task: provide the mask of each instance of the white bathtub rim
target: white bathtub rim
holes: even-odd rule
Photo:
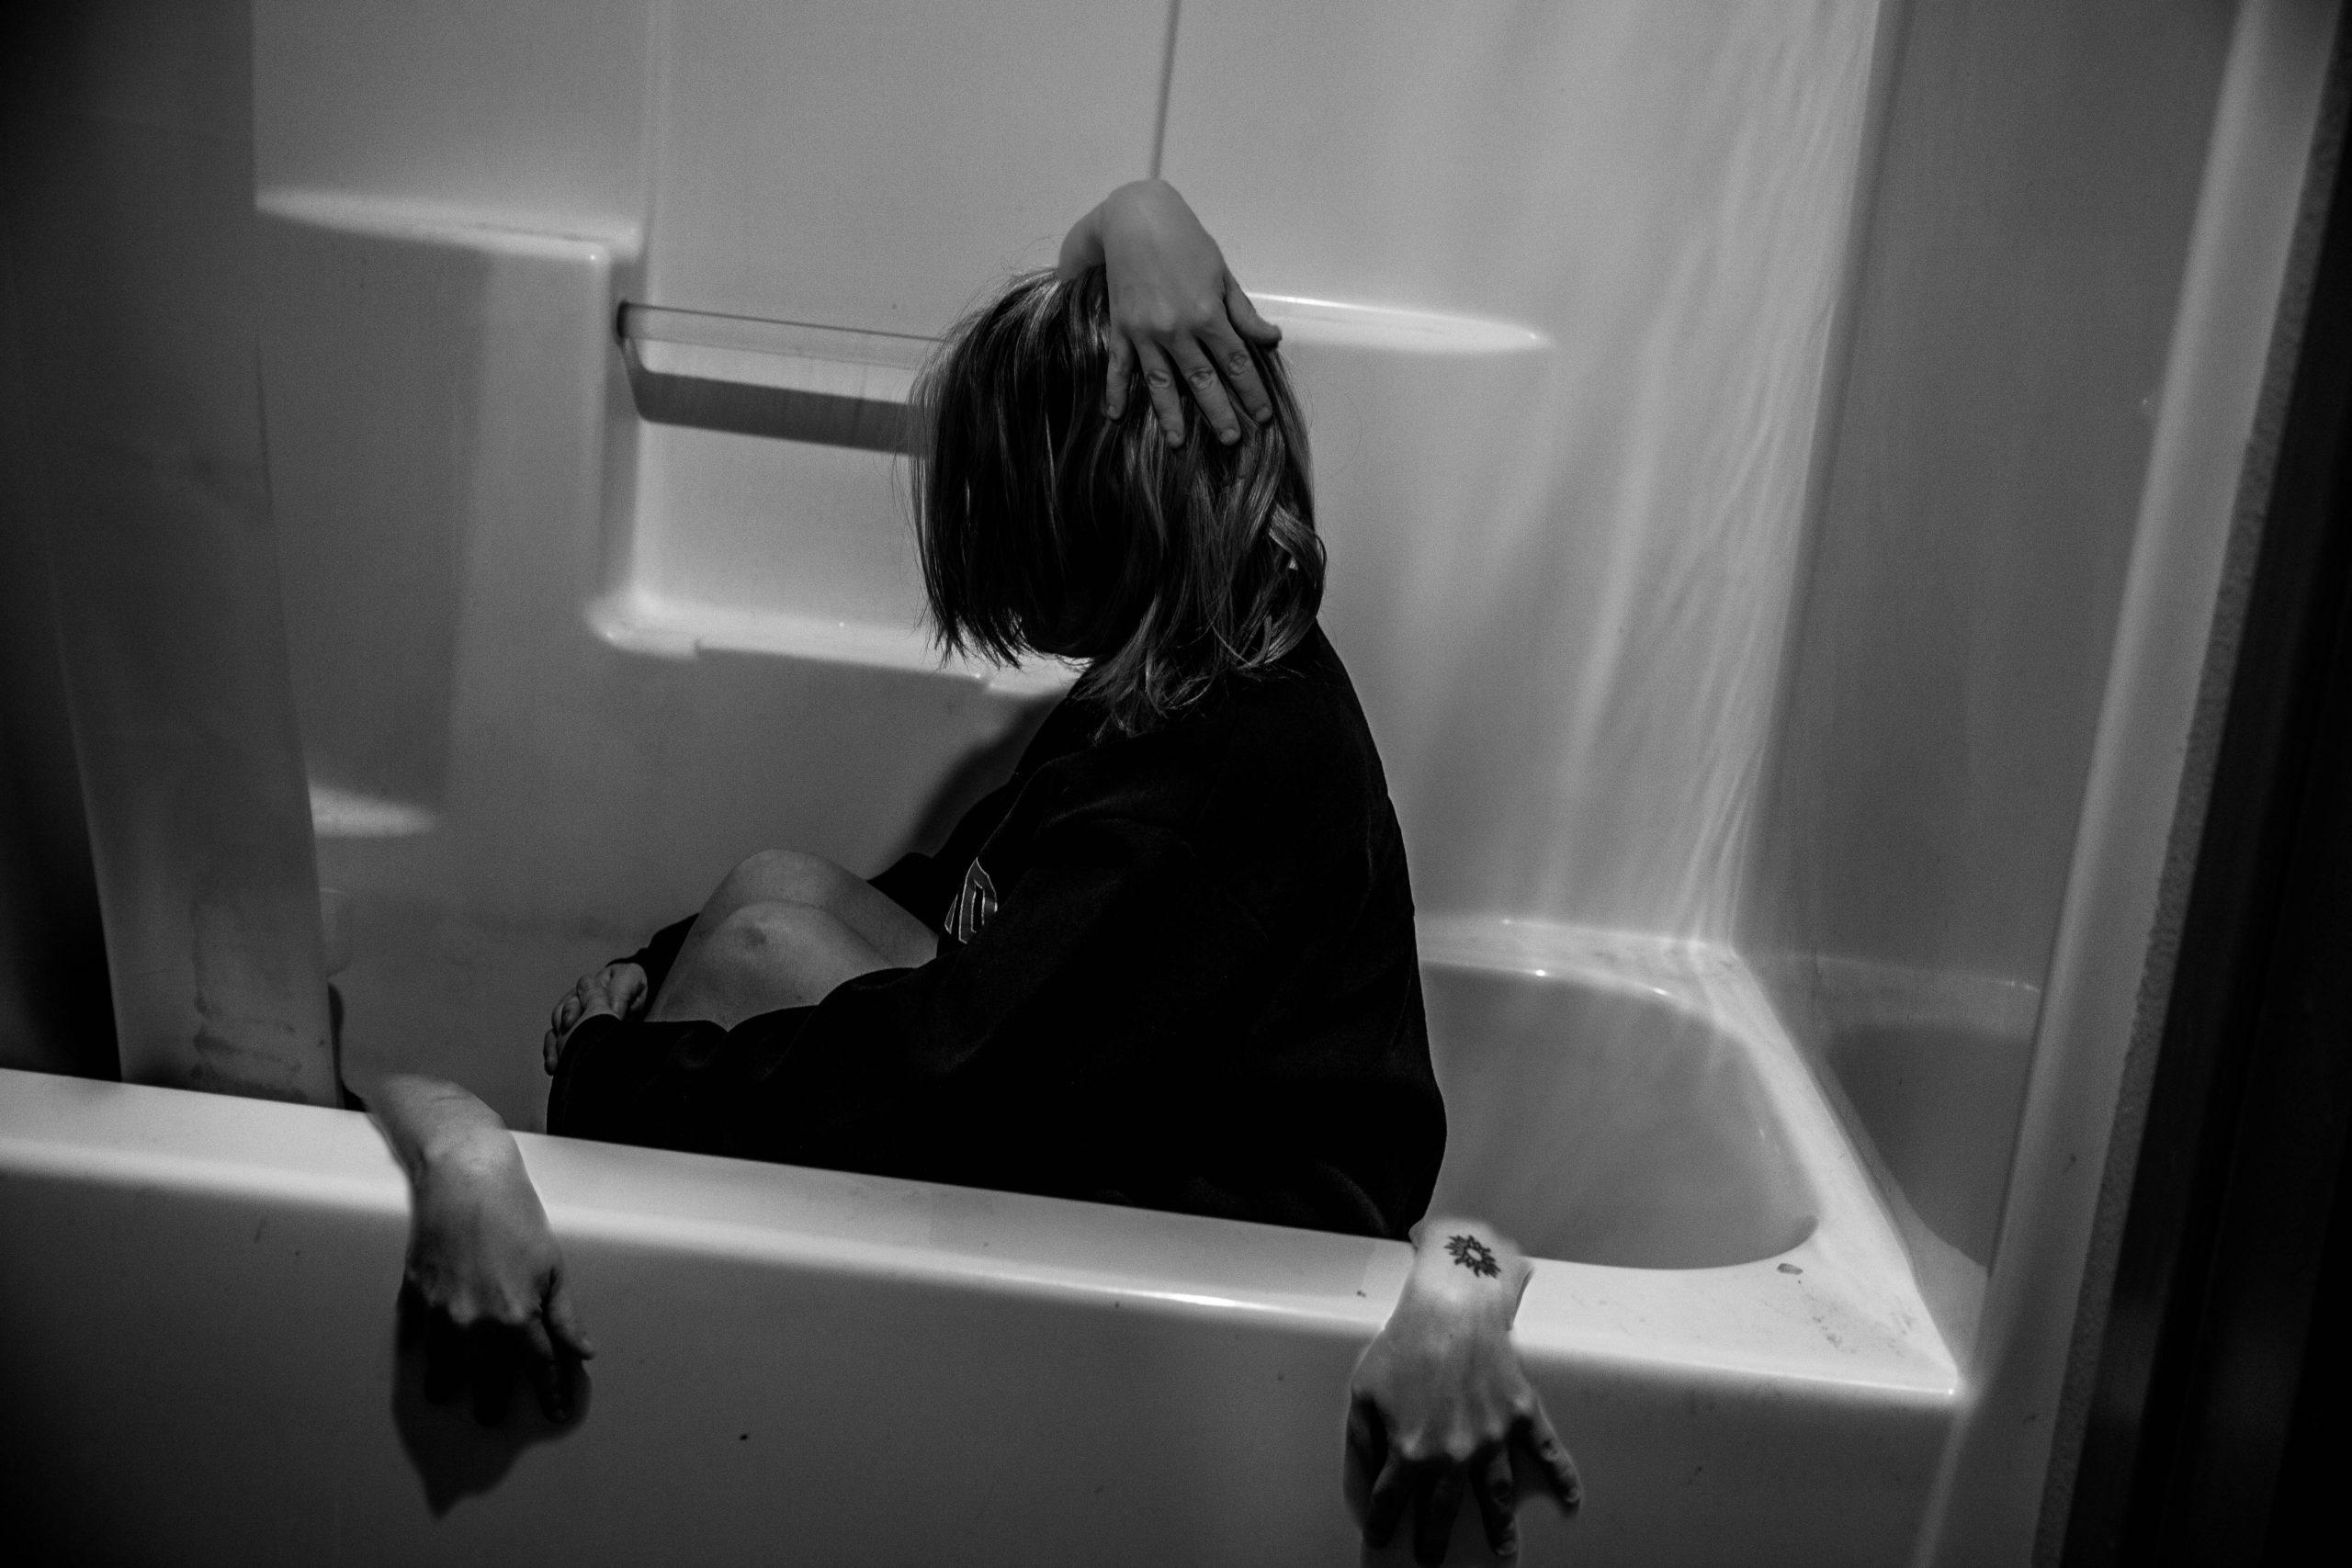
[[[516,1135],[560,1239],[596,1240],[1000,1292],[1090,1298],[1122,1310],[1246,1316],[1281,1322],[1285,1329],[1365,1339],[1386,1319],[1410,1261],[1403,1244],[1105,1206],[521,1134]],[[1781,1258],[1703,1270],[1648,1270],[1539,1261],[1516,1334],[1528,1359],[1792,1393],[1804,1388],[1858,1399],[1950,1400],[1957,1390],[1951,1368],[1889,1325],[1816,1235]],[[0,1179],[17,1177],[174,1190],[376,1218],[392,1232],[407,1212],[403,1179],[373,1128],[357,1113],[0,1070]],[[1296,1288],[1135,1267],[1135,1255],[1159,1247],[1194,1258],[1237,1244],[1249,1261],[1273,1247],[1298,1259]],[[616,1185],[641,1200],[624,1205],[609,1201]]]

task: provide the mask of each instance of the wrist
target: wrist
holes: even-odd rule
[[[1112,191],[1089,216],[1098,259],[1105,258],[1115,243],[1124,252],[1138,245],[1164,245],[1170,234],[1179,232],[1188,222],[1197,228],[1197,221],[1179,193],[1163,180],[1148,178],[1126,183]]]
[[[1417,1267],[1408,1277],[1396,1311],[1425,1310],[1454,1319],[1478,1320],[1492,1316],[1507,1328],[1515,1318],[1518,1292],[1510,1278],[1479,1278],[1449,1264],[1444,1268]]]
[[[437,1130],[420,1149],[420,1177],[451,1179],[477,1179],[503,1176],[520,1167],[520,1156],[511,1135],[501,1126],[469,1124]]]
[[[1424,1221],[1414,1232],[1416,1250],[1408,1290],[1459,1309],[1492,1306],[1510,1321],[1531,1269],[1510,1240],[1483,1222],[1440,1216]]]

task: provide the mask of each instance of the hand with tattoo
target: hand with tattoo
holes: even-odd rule
[[[1521,1366],[1509,1332],[1532,1267],[1499,1233],[1478,1222],[1432,1218],[1416,1228],[1414,1269],[1387,1324],[1363,1354],[1351,1381],[1346,1460],[1348,1490],[1372,1547],[1385,1546],[1410,1507],[1415,1513],[1415,1557],[1424,1565],[1442,1562],[1465,1490],[1479,1507],[1492,1551],[1506,1557],[1518,1550],[1512,1451],[1525,1451],[1564,1508],[1573,1512],[1582,1500],[1578,1473]]]

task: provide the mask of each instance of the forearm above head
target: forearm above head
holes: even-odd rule
[[[1066,234],[1057,260],[1057,275],[1064,278],[1072,278],[1108,262],[1106,220],[1115,213],[1124,219],[1131,229],[1154,227],[1174,211],[1191,212],[1179,195],[1165,182],[1155,178],[1131,182],[1117,188],[1080,219]]]
[[[519,1154],[503,1120],[477,1097],[454,1082],[404,1074],[380,1076],[358,1087],[373,1118],[413,1182],[432,1171],[460,1164],[477,1165],[519,1159]]]

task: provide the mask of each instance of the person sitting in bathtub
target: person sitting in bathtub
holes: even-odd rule
[[[1445,1119],[1429,1059],[1405,853],[1376,752],[1343,665],[1317,625],[1325,553],[1315,530],[1304,427],[1267,327],[1173,189],[1148,182],[1122,188],[1072,231],[1057,271],[1021,277],[960,324],[920,388],[916,504],[927,604],[944,647],[1003,660],[1046,654],[1084,667],[1004,784],[972,808],[935,853],[909,855],[870,881],[810,854],[770,850],[739,863],[696,912],[581,982],[557,1008],[546,1043],[550,1133],[1393,1237],[1422,1218],[1442,1154]],[[1492,1460],[1517,1439],[1555,1470],[1567,1461],[1523,1382],[1487,1399],[1498,1365],[1460,1352],[1482,1344],[1519,1373],[1490,1296],[1524,1281],[1482,1275],[1471,1294],[1423,1288],[1368,1356],[1350,1436],[1378,1533],[1419,1494],[1423,1538],[1473,1480],[1492,1503]],[[418,1184],[410,1276],[428,1303],[516,1325],[537,1352],[585,1351],[539,1208],[493,1115],[456,1087],[407,1079],[379,1089],[376,1107]],[[1185,439],[1179,376],[1217,437]],[[1443,1404],[1445,1433],[1415,1422]]]
[[[1370,732],[1342,663],[1317,625],[1326,558],[1315,527],[1304,426],[1274,350],[1247,349],[1267,418],[1236,423],[1236,440],[1169,441],[1147,398],[1113,418],[1102,392],[1113,355],[1109,285],[1094,266],[1021,276],[955,328],[916,390],[915,516],[930,620],[946,650],[1007,662],[1043,654],[1082,669],[1003,785],[969,810],[935,853],[910,853],[869,881],[810,853],[767,850],[737,864],[702,906],[584,989],[551,1047],[550,1133],[1399,1238],[1423,1214],[1443,1150],[1444,1115],[1430,1063],[1404,847]]]

